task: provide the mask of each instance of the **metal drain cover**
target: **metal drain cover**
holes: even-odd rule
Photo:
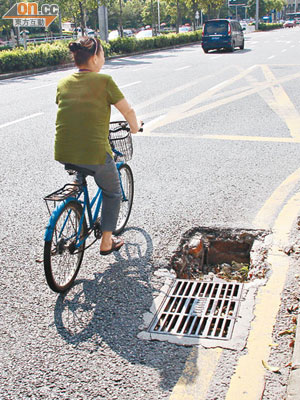
[[[176,279],[167,293],[149,327],[148,332],[159,334],[178,335],[186,337],[227,340],[231,339],[234,326],[238,313],[244,285],[240,283],[230,282],[200,281],[182,280]]]

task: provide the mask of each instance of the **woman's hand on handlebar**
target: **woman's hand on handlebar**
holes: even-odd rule
[[[138,121],[138,123],[136,129],[132,129],[132,128],[131,126],[131,130],[130,130],[132,134],[135,134],[139,132],[143,132],[143,128],[141,127],[145,124],[144,123],[143,121]]]

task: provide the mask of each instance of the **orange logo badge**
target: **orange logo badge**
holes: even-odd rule
[[[13,19],[13,25],[23,27],[48,27],[57,17],[59,13],[59,9],[58,5],[54,4],[45,4],[41,5],[41,9],[38,11],[38,3],[32,2],[27,3],[21,2],[22,3],[17,3],[1,18],[6,19]]]

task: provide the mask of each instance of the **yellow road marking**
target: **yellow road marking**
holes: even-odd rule
[[[274,224],[273,245],[269,252],[268,260],[272,267],[272,274],[265,286],[259,289],[256,300],[257,303],[254,310],[255,318],[252,324],[247,345],[248,353],[240,358],[237,364],[236,371],[232,377],[226,400],[246,399],[253,400],[259,399],[263,391],[265,370],[262,365],[262,360],[267,360],[270,353],[270,343],[272,343],[272,333],[280,303],[289,263],[289,259],[284,253],[279,251],[280,246],[288,243],[288,237],[293,223],[297,217],[300,206],[300,193],[297,193],[283,208]],[[275,138],[250,136],[208,135],[196,135],[151,133],[151,136],[168,137],[183,137],[209,139],[299,143],[300,133],[296,128],[297,113],[284,91],[279,86],[279,82],[285,82],[300,77],[299,73],[287,76],[277,80],[266,67],[262,67],[268,82],[258,82],[250,88],[240,93],[231,93],[231,96],[191,110],[192,107],[213,96],[221,89],[234,82],[234,79],[227,81],[192,99],[180,107],[176,107],[166,115],[154,122],[151,127],[152,130],[170,123],[208,110],[255,93],[263,94],[266,89],[271,89],[275,100],[268,95],[263,96],[286,122],[294,138]],[[198,400],[205,399],[211,381],[223,349],[200,349],[194,348],[187,361],[183,374],[175,386],[169,400]],[[285,201],[299,181],[300,173],[300,168],[282,183],[272,195],[257,215],[254,224],[270,222],[281,205]],[[239,78],[248,76],[249,69],[240,74]],[[145,132],[144,136],[150,135],[149,132]],[[279,98],[284,94],[283,98]]]
[[[271,89],[274,97],[274,101],[268,103],[273,109],[282,119],[286,124],[290,131],[292,137],[299,138],[300,136],[300,115],[299,113],[285,91],[279,83],[270,69],[268,65],[262,65],[261,67],[266,78],[266,80],[272,84]]]
[[[230,135],[203,135],[202,137],[206,139],[230,140],[237,141],[247,141],[266,142],[270,142],[289,143],[300,143],[300,138],[298,139],[289,138],[277,137],[270,137],[250,136]]]
[[[221,91],[223,92],[214,95],[214,99],[222,98],[228,96],[230,96],[237,93],[251,89],[251,86],[247,85],[248,86],[242,86],[238,88],[226,91]],[[156,109],[155,111],[147,112],[140,114],[139,117],[143,120],[147,118],[151,118],[152,117],[161,115],[162,111],[161,109]],[[136,109],[145,108],[145,104],[148,105],[147,103],[151,104],[153,103],[152,99],[147,102],[142,103],[142,104],[134,108]],[[174,106],[167,107],[165,103],[164,107],[164,111],[165,113],[169,112],[174,109]],[[168,97],[170,96],[170,92],[167,92],[167,95],[163,94],[162,95],[162,99]],[[194,81],[193,84],[188,86],[194,86]],[[157,100],[157,101],[161,100],[161,99]]]
[[[273,111],[285,122],[287,126],[290,131],[292,137],[299,138],[300,130],[300,116],[298,112],[291,101],[286,93],[270,69],[270,67],[266,65],[261,65],[264,74],[267,81],[273,83],[273,85],[271,88],[261,91],[258,93]],[[257,79],[253,76],[247,74],[246,80],[254,86],[258,84]]]
[[[287,82],[300,77],[300,72],[294,74],[288,75],[277,80],[273,79],[265,82],[258,82],[251,88],[240,93],[234,94],[228,97],[213,102],[197,108],[192,108],[204,101],[206,101],[213,97],[216,93],[240,79],[245,78],[252,72],[252,70],[258,66],[255,65],[243,71],[239,74],[206,91],[195,97],[185,103],[175,107],[168,112],[159,119],[151,123],[151,131],[166,125],[213,109],[230,103],[273,87],[274,86],[279,86],[279,83]],[[295,123],[296,120],[295,113],[292,113],[290,104],[287,99],[287,95],[285,93],[285,100],[278,105],[277,108],[281,112],[281,116],[288,112],[288,116],[284,120],[289,122],[289,129],[293,127],[293,136],[299,137],[296,132]],[[276,94],[276,98],[278,98],[278,94]],[[265,66],[259,66],[263,68]],[[289,104],[288,107],[285,105]]]
[[[204,80],[210,78],[211,76],[212,75],[207,75],[209,76],[202,77],[193,81],[191,81],[183,85],[177,87],[169,91],[165,91],[156,96],[152,97],[146,101],[139,104],[134,107],[136,111],[137,110],[148,107],[149,106],[153,104],[155,104],[159,101],[163,100],[168,97],[172,96],[176,94],[200,83]]]
[[[247,346],[247,354],[242,356],[238,362],[235,373],[232,377],[229,389],[227,393],[226,400],[246,399],[253,400],[260,399],[263,391],[265,370],[262,365],[262,360],[267,361],[270,353],[270,348],[269,344],[272,343],[272,333],[281,300],[281,295],[285,282],[289,264],[289,260],[288,256],[278,249],[282,248],[288,242],[289,234],[298,215],[300,204],[300,192],[291,198],[281,211],[274,225],[273,234],[274,244],[269,252],[268,261],[272,267],[272,274],[265,286],[259,289],[256,299],[256,304],[254,312],[255,317],[252,324]]]
[[[246,141],[265,142],[288,143],[296,143],[294,144],[300,143],[300,139],[277,137],[264,137],[256,136],[224,135],[190,134],[171,132],[173,133],[157,132],[151,132],[150,130],[152,127],[151,125],[149,130],[146,125],[146,127],[143,133],[139,133],[138,137],[144,136],[153,137],[158,137],[162,138],[166,137],[179,138],[185,138],[198,140],[201,139],[224,140],[229,141]]]
[[[193,98],[185,103],[178,106],[165,115],[163,119],[152,125],[151,130],[153,130],[159,127],[163,126],[167,124],[184,118],[187,111],[196,105],[213,97],[215,93],[219,92],[223,88],[239,80],[245,76],[253,70],[256,66],[255,65],[241,72],[237,75],[223,82],[216,86],[211,88],[197,96]]]
[[[186,362],[185,368],[182,375],[173,389],[172,393],[169,400],[204,400],[206,396],[212,378],[220,357],[222,353],[222,349],[218,348],[212,349],[206,349],[194,347],[191,352]]]
[[[268,261],[272,267],[272,274],[265,286],[259,289],[256,299],[256,306],[254,312],[255,318],[252,325],[247,344],[247,354],[241,357],[238,362],[235,373],[232,377],[225,400],[234,400],[239,399],[256,400],[260,398],[263,391],[265,370],[262,365],[262,360],[267,361],[270,353],[270,343],[272,343],[272,333],[281,300],[281,295],[284,285],[289,264],[289,258],[280,249],[288,243],[289,235],[300,208],[300,192],[293,196],[283,208],[275,222],[273,229],[273,245],[269,252]],[[222,353],[222,349],[200,349],[194,348],[187,362],[183,374],[175,386],[169,400],[204,400],[219,359]],[[274,192],[269,200],[275,199],[279,203],[284,201],[299,181],[300,173],[300,168],[284,181]],[[279,191],[284,193],[280,200]],[[268,211],[269,219],[273,215]],[[264,207],[260,210],[263,212]]]
[[[265,203],[256,216],[253,223],[256,228],[269,228],[273,218],[289,195],[290,195],[296,186],[300,181],[300,168],[299,168],[279,185],[277,189],[276,189]]]

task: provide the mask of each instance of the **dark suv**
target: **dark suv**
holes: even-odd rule
[[[210,50],[223,48],[233,52],[235,47],[239,47],[240,49],[244,49],[244,36],[242,27],[238,21],[223,19],[217,19],[213,20],[206,21],[203,27],[202,36],[202,47],[204,52],[206,53]]]

